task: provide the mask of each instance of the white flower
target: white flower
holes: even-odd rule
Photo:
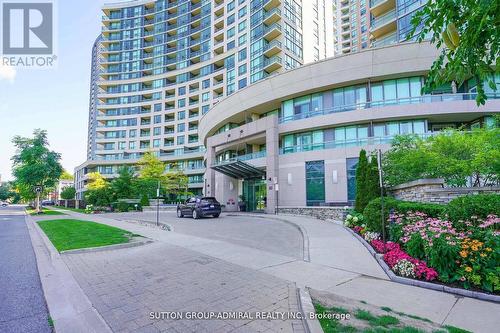
[[[358,217],[356,216],[353,217],[353,222],[356,222],[354,223],[358,222]]]
[[[415,265],[409,261],[405,259],[402,259],[396,263],[392,268],[395,273],[403,277],[408,277],[415,278]]]
[[[352,215],[348,214],[346,217],[348,220],[352,218]]]

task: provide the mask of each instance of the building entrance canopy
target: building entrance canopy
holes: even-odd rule
[[[238,160],[234,160],[225,162],[214,165],[211,168],[223,174],[233,178],[239,179],[243,179],[260,178],[266,174],[265,171],[255,167],[245,162]]]

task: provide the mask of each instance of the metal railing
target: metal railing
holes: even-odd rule
[[[215,161],[213,165],[220,165],[229,163],[237,161],[246,161],[254,159],[266,157],[267,155],[266,151],[264,150],[262,151],[256,152],[243,155],[237,156],[231,158],[218,161]]]
[[[396,17],[396,10],[394,9],[378,17],[372,19],[371,26],[372,30],[373,29],[377,28],[395,19]]]

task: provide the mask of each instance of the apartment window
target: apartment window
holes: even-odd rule
[[[178,90],[178,95],[181,96],[186,94],[186,87],[179,87]]]
[[[202,108],[202,114],[206,114],[209,110],[209,105],[203,105]]]
[[[180,145],[184,144],[185,142],[185,136],[177,136],[177,144]]]
[[[233,14],[231,15],[227,18],[227,24],[228,26],[234,23],[235,21],[235,15]]]
[[[177,114],[177,116],[178,120],[182,120],[185,119],[185,111],[179,111]]]
[[[177,132],[180,133],[185,131],[185,124],[183,123],[181,123],[177,125]]]
[[[233,27],[227,30],[227,34],[226,34],[228,39],[233,37],[235,34],[235,28]]]
[[[202,94],[202,102],[204,102],[208,101],[210,97],[210,93],[208,92],[206,92]]]
[[[131,137],[136,137],[136,131],[134,128],[133,130],[129,130],[129,137],[133,138]]]
[[[154,112],[160,112],[162,109],[162,105],[160,104],[155,104],[154,107]]]
[[[247,38],[246,38],[247,36],[248,35],[245,34],[241,35],[238,39],[238,46],[244,45],[246,42]]]
[[[179,99],[178,102],[178,106],[179,108],[184,107],[185,107],[186,103],[185,99]]]
[[[136,148],[136,144],[135,141],[130,141],[129,144],[129,149],[133,150],[134,149]]]
[[[210,79],[206,79],[208,80],[203,80],[202,83],[202,89],[205,89],[210,87]]]
[[[154,127],[153,130],[153,135],[156,136],[161,135],[161,127]]]
[[[241,8],[240,8],[238,12],[238,18],[241,18],[246,15],[247,11],[247,7],[245,6]]]
[[[246,59],[247,57],[247,50],[246,48],[241,50],[238,53],[238,61],[240,62]]]
[[[238,75],[242,75],[246,73],[247,71],[247,65],[245,64],[241,65],[238,68]]]
[[[307,206],[318,206],[325,202],[325,174],[324,161],[309,161],[305,163],[306,185],[306,202]]]
[[[126,149],[126,142],[124,141],[120,141],[118,144],[118,149],[122,150]]]
[[[158,148],[156,147],[160,147],[160,139],[154,139],[153,142],[153,147]]]
[[[162,119],[161,115],[155,115],[154,118],[154,122],[155,124],[160,123],[161,123],[162,120],[161,117]]]
[[[238,32],[240,32],[246,29],[246,20],[243,21],[238,24]]]
[[[229,12],[233,10],[234,10],[235,6],[235,1],[232,1],[228,3],[227,6],[227,11]]]
[[[247,79],[245,78],[244,78],[238,81],[238,89],[242,89],[242,88],[246,87],[247,83]]]
[[[227,47],[227,51],[228,51],[235,48],[235,42],[234,40],[229,42],[228,41]]]

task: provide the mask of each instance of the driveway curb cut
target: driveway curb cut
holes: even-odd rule
[[[303,288],[297,288],[297,291],[299,303],[299,307],[304,319],[304,326],[306,333],[323,333],[319,320],[315,318],[312,318],[308,315],[311,313],[316,313],[311,297],[308,290]]]
[[[290,225],[298,229],[302,236],[303,242],[303,261],[310,262],[309,241],[309,237],[306,229],[302,226],[291,221],[285,219],[270,215],[265,214],[265,218],[266,218],[282,222]],[[227,212],[225,216],[238,216],[247,217],[262,218],[262,215],[248,214],[243,214],[236,212]]]
[[[424,281],[416,280],[398,276],[390,269],[383,259],[383,255],[375,252],[369,243],[351,229],[344,226],[345,229],[361,242],[375,259],[390,279],[392,281],[411,286],[415,286],[428,289],[449,293],[454,295],[467,297],[489,302],[500,303],[500,296],[486,294],[479,292],[457,288],[447,286]]]
[[[90,301],[55,248],[36,222],[31,216],[26,215],[26,221],[34,250],[43,290],[51,318],[53,319],[56,333],[71,333],[80,332],[85,333],[89,332],[96,333],[111,333],[112,331],[99,312],[95,309]]]
[[[90,253],[103,251],[107,251],[120,249],[129,248],[145,245],[149,244],[153,242],[153,240],[147,238],[147,239],[143,240],[135,241],[127,243],[116,244],[107,246],[103,246],[87,248],[78,249],[62,251],[61,250],[60,254],[71,254]]]

